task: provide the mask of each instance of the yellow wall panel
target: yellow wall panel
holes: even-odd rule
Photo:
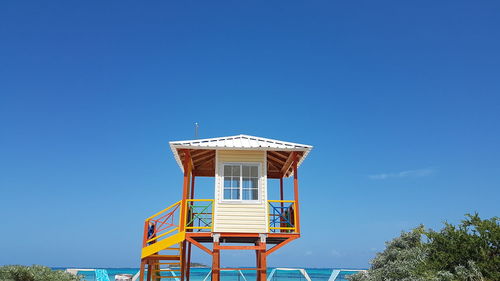
[[[263,233],[267,232],[268,219],[267,218],[267,190],[266,151],[247,151],[217,150],[217,156],[215,200],[214,232],[228,232]],[[221,169],[222,165],[228,162],[252,162],[260,163],[261,170],[259,182],[260,194],[258,203],[238,202],[225,202],[221,200],[223,192]]]

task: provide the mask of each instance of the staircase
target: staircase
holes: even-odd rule
[[[159,280],[166,279],[177,278],[177,280],[183,280],[184,276],[184,272],[183,262],[184,258],[182,253],[183,243],[178,243],[177,245],[173,245],[167,248],[163,249],[163,251],[167,251],[172,253],[166,254],[165,253],[159,254],[154,254],[150,255],[144,259],[148,268],[147,276],[147,280]]]
[[[152,216],[146,219],[144,227],[143,244],[141,258],[140,280],[143,281],[145,276],[147,281],[159,281],[174,278],[178,281],[185,280],[185,276],[188,268],[186,233],[196,231],[211,231],[213,208],[213,200],[209,199],[188,199],[183,202],[182,200],[177,202]]]

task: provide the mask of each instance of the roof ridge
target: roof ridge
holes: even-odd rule
[[[186,140],[172,141],[168,143],[171,145],[180,145],[184,144],[184,145],[204,143],[210,142],[214,142],[228,140],[245,139],[250,140],[261,141],[267,143],[272,143],[277,145],[292,146],[306,148],[312,148],[312,146],[303,144],[284,141],[256,136],[249,135],[243,134],[227,136],[222,137],[208,138],[200,139]]]

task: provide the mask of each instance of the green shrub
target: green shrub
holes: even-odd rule
[[[386,249],[377,255],[371,262],[371,268],[365,272],[349,276],[349,280],[354,281],[466,281],[500,281],[500,220],[496,217],[486,220],[479,219],[478,214],[472,215],[467,214],[465,220],[457,226],[446,223],[444,228],[440,231],[426,230],[422,225],[409,232],[404,232],[398,237],[386,243]]]
[[[11,265],[0,267],[0,280],[3,281],[80,281],[82,280],[80,276],[76,276],[66,272],[58,270],[52,270],[51,268],[37,265],[29,266]]]
[[[467,213],[465,221],[464,219],[461,224],[455,226],[446,222],[444,228],[437,232],[432,230],[425,233],[429,241],[426,245],[428,249],[429,257],[428,261],[429,267],[438,270],[454,271],[457,266],[467,266],[471,260],[487,280],[500,280],[500,221],[496,216],[490,219],[482,220],[478,214],[471,215]]]

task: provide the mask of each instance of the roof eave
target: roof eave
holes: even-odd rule
[[[171,141],[169,144],[169,145],[174,155],[174,157],[182,172],[184,173],[184,168],[182,162],[178,153],[177,149]]]
[[[174,155],[174,157],[182,172],[184,172],[184,167],[181,160],[179,155],[177,149],[202,149],[225,150],[246,150],[273,151],[299,151],[304,152],[303,156],[302,156],[297,165],[297,167],[299,167],[308,155],[309,153],[313,148],[313,146],[308,147],[310,148],[304,149],[280,149],[264,148],[260,149],[252,148],[244,148],[222,147],[202,147],[180,146],[176,146],[170,143],[170,147]],[[293,172],[288,176],[288,177],[292,176]]]
[[[240,135],[230,136],[219,138],[212,138],[178,141],[172,141],[168,143],[174,155],[174,157],[182,172],[184,172],[184,167],[179,155],[178,149],[191,149],[195,150],[199,149],[220,150],[235,150],[258,151],[295,151],[304,152],[297,166],[299,167],[314,146],[308,145],[277,140],[241,134]],[[279,146],[286,146],[284,147],[260,146],[247,147],[216,145],[211,145],[210,142],[218,141],[218,139],[234,139],[237,138],[246,138],[252,140],[267,142],[276,144],[279,143]],[[291,172],[290,176],[294,174]]]
[[[220,146],[199,146],[183,145],[171,144],[169,145],[173,148],[180,149],[203,149],[224,150],[250,150],[283,151],[307,151],[312,149],[312,146],[308,147],[298,148],[283,148],[263,147],[265,146],[257,147],[242,147]]]

